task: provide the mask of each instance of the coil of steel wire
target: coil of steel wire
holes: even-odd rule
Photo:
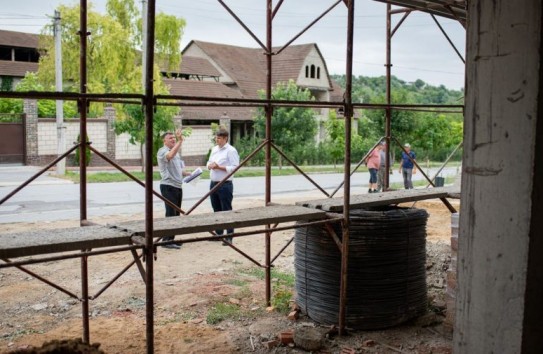
[[[346,321],[347,327],[364,330],[385,328],[397,325],[425,313],[427,306],[426,268],[426,225],[428,214],[424,209],[389,207],[353,210],[350,214],[350,234],[348,267]],[[335,242],[322,225],[310,226],[296,229],[295,240],[295,260],[296,300],[301,309],[312,319],[322,324],[337,324],[339,313],[341,266],[341,253]],[[341,227],[337,224],[334,229],[338,237],[342,237]]]

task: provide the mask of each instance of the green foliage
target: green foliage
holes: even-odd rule
[[[291,273],[281,272],[271,268],[271,279],[273,283],[273,287],[271,303],[273,307],[280,312],[287,313],[290,308],[290,304],[293,294],[293,289],[295,285],[295,279],[294,274]],[[262,268],[256,267],[253,267],[240,270],[240,273],[246,274],[261,279],[265,279],[265,270]]]
[[[87,93],[110,93],[114,92],[133,93],[142,91],[141,77],[141,19],[136,0],[108,0],[106,4],[108,14],[101,14],[95,11],[90,3],[87,11],[89,36],[88,41]],[[80,86],[79,67],[79,19],[80,13],[78,4],[72,6],[60,5],[59,10],[62,17],[61,25],[62,37],[64,91],[78,91]],[[169,15],[158,14],[156,18],[156,59],[178,68],[180,60],[180,43],[185,21]],[[53,31],[52,24],[44,28],[40,41],[40,47],[44,49],[39,64],[38,78],[41,85],[46,88],[52,87],[54,83],[55,65]],[[157,94],[168,92],[161,78],[159,67],[155,64],[154,73],[154,89]],[[91,104],[88,116],[93,117],[103,115],[103,104]]]
[[[275,107],[272,117],[272,138],[275,143],[283,151],[288,154],[292,151],[295,146],[304,145],[308,143],[313,143],[317,128],[317,123],[315,119],[315,112],[311,109],[300,107]],[[278,83],[276,87],[272,92],[272,99],[277,100],[300,101],[309,101],[314,100],[308,90],[298,88],[292,79],[287,83]],[[255,129],[258,137],[265,137],[265,114],[263,109],[259,109],[259,113],[255,120]],[[264,98],[264,92],[259,92],[261,98]]]
[[[44,86],[39,81],[37,73],[27,73],[27,74],[16,87],[15,91],[19,92],[36,91],[45,91]],[[23,113],[23,99],[0,99],[0,113]],[[38,117],[43,118],[52,118],[56,116],[56,102],[53,100],[37,100],[38,112]],[[77,117],[77,110],[76,103],[72,101],[63,101],[64,117],[68,118]],[[53,87],[48,90],[54,91]]]
[[[217,324],[225,320],[230,319],[235,319],[241,317],[241,309],[236,305],[228,303],[217,303],[210,309],[206,317],[206,322],[212,325]]]
[[[90,166],[89,165],[91,161],[91,150],[87,147],[85,148],[86,166]],[[78,147],[75,151],[75,155],[74,160],[76,165],[79,166],[80,162],[80,150]],[[80,143],[81,139],[80,135],[78,135],[77,138],[77,143]],[[90,141],[88,135],[87,135],[86,139],[87,143]]]
[[[23,100],[19,99],[12,99],[0,98],[0,113],[11,114],[23,113]]]
[[[402,143],[409,142],[419,157],[442,161],[449,155],[462,139],[462,131],[463,119],[460,114],[449,114],[400,110],[392,110],[391,117],[391,125],[392,135]],[[459,105],[463,104],[464,91],[449,90],[442,85],[438,87],[429,85],[420,79],[412,83],[407,83],[393,76],[391,80],[391,102],[398,104],[408,104]],[[368,149],[384,135],[385,123],[385,111],[381,109],[369,110],[359,110],[358,134],[363,138],[364,151]],[[368,103],[386,103],[386,80],[385,76],[372,78],[360,76],[353,78],[353,101]],[[395,143],[391,145],[393,156],[399,156],[401,150]],[[344,88],[345,76],[332,76]],[[353,158],[359,154],[354,152],[355,146],[353,146]]]
[[[1,81],[0,87],[0,91],[13,91],[13,77],[9,76],[0,76],[0,83]]]
[[[114,124],[115,134],[128,133],[130,136],[129,142],[134,145],[141,145],[145,143],[145,116],[141,106],[129,104],[122,105],[123,118],[117,119]],[[153,116],[153,164],[156,165],[156,153],[163,144],[161,137],[162,133],[169,131],[173,132],[176,128],[173,121],[173,117],[178,109],[175,108],[162,106],[157,108]],[[191,128],[183,129],[183,136],[188,137],[192,132]],[[141,155],[143,160],[143,150],[141,150]]]

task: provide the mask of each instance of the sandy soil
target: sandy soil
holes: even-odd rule
[[[323,328],[302,314],[298,320],[290,321],[284,312],[266,310],[264,281],[256,275],[254,264],[219,242],[197,242],[183,245],[180,250],[159,249],[155,266],[155,353],[301,353],[308,352],[300,348],[281,345],[268,350],[266,343],[272,341],[281,331],[313,328],[326,332],[330,328]],[[419,202],[414,206],[426,209],[430,215],[427,228],[427,278],[430,307],[426,316],[398,327],[377,331],[351,331],[348,336],[327,335],[320,353],[451,353],[451,333],[443,327],[445,278],[450,261],[450,213],[440,200]],[[81,308],[79,301],[39,281],[35,277],[14,268],[0,269],[0,352],[8,352],[31,347],[39,347],[44,341],[82,337]],[[89,257],[89,291],[95,298],[90,303],[90,343],[100,343],[100,349],[107,353],[146,353],[145,320],[145,289],[141,276],[136,267],[132,267],[104,292],[100,293],[101,289],[132,260],[130,252]],[[74,259],[25,266],[30,270],[64,287],[76,295],[80,294],[80,260]],[[235,245],[259,262],[264,261],[264,235],[254,235],[236,239]],[[3,233],[45,228],[57,228],[77,225],[78,221],[61,221],[52,223],[2,224]],[[213,324],[208,323],[210,314],[219,303],[240,308],[236,316]],[[293,245],[291,244],[274,263],[280,272],[293,273]],[[293,235],[294,231],[290,230],[272,235],[272,255],[279,251]],[[235,200],[235,209],[264,205],[261,200],[248,198]],[[93,221],[103,224],[144,217],[141,215],[127,216],[111,216]],[[275,197],[276,202],[290,204],[299,199],[300,195]],[[459,203],[452,201],[457,208]]]

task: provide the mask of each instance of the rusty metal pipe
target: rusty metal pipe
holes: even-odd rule
[[[340,3],[344,0],[339,0],[331,6],[324,12],[308,25],[303,29],[289,41],[278,51],[277,50],[276,55],[279,54],[297,39],[310,28],[327,14],[332,10]]]
[[[354,22],[354,10],[355,0],[350,0],[347,2],[348,12],[347,36],[346,71],[345,114],[345,146],[344,191],[344,203],[342,231],[343,235],[342,244],[341,273],[340,289],[339,320],[339,334],[344,336],[346,324],[346,315],[348,276],[349,239],[350,235],[349,231],[350,221],[350,171],[351,149],[351,127],[353,114],[352,97],[352,80],[353,58]]]
[[[91,146],[88,146],[90,150],[120,171],[128,177],[140,185],[145,188],[146,184],[142,182],[121,166],[99,151]],[[153,189],[152,191],[153,195],[157,197],[178,211],[182,214],[186,214],[183,210],[173,203],[165,198],[159,193]]]
[[[258,38],[245,24],[225,3],[221,0],[217,0],[227,11],[248,33],[265,51],[267,49],[264,45]]]
[[[357,164],[354,169],[350,172],[349,179],[357,170],[367,158],[369,155],[377,146],[386,137],[381,137],[376,144],[374,144],[372,148],[363,157]],[[330,194],[330,198],[334,196],[340,188],[344,185],[345,181],[341,181],[337,188]]]
[[[146,246],[143,251],[146,263],[146,279],[145,283],[146,295],[146,334],[147,354],[154,354],[154,256],[153,233],[153,192],[152,188],[153,178],[152,164],[153,142],[153,135],[154,93],[153,82],[155,40],[155,20],[156,0],[149,0],[147,3],[147,24],[145,53],[146,59],[145,76],[146,80],[145,85],[145,96],[144,100],[145,108],[145,182],[145,232]]]
[[[58,157],[49,164],[27,180],[27,181],[23,182],[22,184],[0,200],[0,205],[1,205],[33,181],[44,173],[58,162],[67,156],[72,152],[79,147],[79,144],[77,144],[62,155]]]
[[[218,189],[233,175],[244,165],[265,145],[267,144],[267,140],[260,143],[261,144],[241,162],[237,167],[220,182],[216,185],[210,190],[185,213],[188,215],[193,211],[205,200],[213,193]]]
[[[278,147],[272,142],[271,144],[274,149],[284,158],[301,174],[310,182],[324,194],[328,197],[330,196],[328,193],[302,170]]]
[[[37,274],[19,265],[14,265],[12,266],[26,273],[44,283],[66,294],[71,297],[79,300],[79,297],[73,293],[52,282]],[[3,261],[7,263],[13,263],[8,259],[2,258]]]

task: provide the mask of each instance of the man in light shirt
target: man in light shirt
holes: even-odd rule
[[[220,128],[216,133],[215,140],[217,145],[213,147],[209,159],[207,163],[207,167],[210,171],[210,189],[212,189],[239,165],[239,156],[237,150],[228,143],[229,134],[226,129]],[[220,188],[210,195],[210,198],[213,209],[216,212],[232,210],[233,188],[232,177],[230,177]],[[223,235],[224,230],[215,230],[217,235]],[[232,234],[235,229],[227,229],[225,234]],[[225,237],[225,241],[232,243],[232,237]],[[224,241],[222,245],[227,245]]]

